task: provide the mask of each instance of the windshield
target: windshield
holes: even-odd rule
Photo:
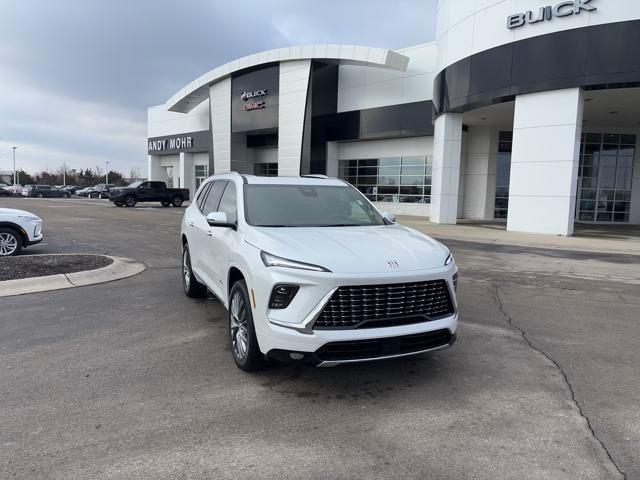
[[[136,188],[143,184],[144,182],[142,181],[137,181],[128,185],[128,188]]]
[[[319,227],[338,226],[360,226],[385,225],[382,217],[365,198],[352,188],[348,186],[275,185],[245,185],[245,215],[247,223],[254,226],[273,227],[302,227],[315,226]]]

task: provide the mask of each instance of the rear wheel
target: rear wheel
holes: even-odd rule
[[[171,204],[171,202],[167,201],[162,201],[161,204],[163,207],[169,207]]]
[[[119,202],[114,202],[115,206],[119,207],[123,207],[124,205],[124,203],[122,202],[117,201]]]
[[[43,193],[37,193],[36,197],[38,198],[42,198],[44,197]]]
[[[0,257],[5,256],[11,256],[18,255],[22,248],[22,240],[19,234],[15,230],[5,227],[0,227]]]
[[[183,247],[182,270],[182,279],[184,291],[187,296],[191,298],[200,298],[205,296],[207,292],[206,286],[199,282],[194,275],[191,266],[190,252],[189,251],[188,244],[185,243]]]
[[[125,197],[125,201],[124,202],[125,206],[131,208],[135,206],[137,202],[136,198],[132,195],[129,195]]]
[[[239,368],[245,371],[254,371],[265,367],[268,363],[264,356],[260,350],[255,331],[250,301],[246,284],[244,280],[239,280],[233,286],[229,298],[229,333],[232,353],[236,364]]]
[[[183,202],[182,198],[178,196],[174,196],[171,203],[176,208],[181,206]]]

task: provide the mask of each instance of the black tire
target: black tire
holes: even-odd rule
[[[70,198],[72,196],[68,193],[66,194],[65,195],[66,198]]]
[[[0,226],[0,257],[10,256],[14,256],[19,254],[23,246],[21,237],[19,233],[12,228]]]
[[[163,207],[169,207],[171,204],[171,202],[167,201],[162,201],[161,204]]]
[[[114,205],[118,207],[123,207],[124,205],[124,203],[122,202],[114,202]]]
[[[129,195],[125,197],[124,201],[124,205],[127,207],[132,208],[136,206],[137,200],[134,195]]]
[[[241,370],[248,371],[253,371],[262,369],[268,365],[268,361],[260,350],[255,331],[251,307],[248,290],[244,280],[238,280],[231,289],[229,297],[229,309],[228,313],[229,321],[229,333],[231,350],[235,363]]]
[[[182,278],[183,288],[186,295],[191,298],[201,298],[207,295],[207,287],[197,280],[191,269],[191,265],[190,254],[188,244],[183,244],[182,267]]]
[[[37,193],[36,196],[38,198],[44,198],[44,197],[43,193]]]
[[[172,206],[177,208],[181,206],[183,202],[182,198],[178,196],[174,196],[171,202]]]

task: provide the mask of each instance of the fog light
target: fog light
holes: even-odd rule
[[[290,353],[290,358],[294,360],[301,360],[304,358],[304,354],[298,353]]]
[[[295,296],[298,290],[299,290],[299,286],[293,285],[277,285],[273,288],[269,302],[269,308],[274,309],[282,309],[287,308]]]

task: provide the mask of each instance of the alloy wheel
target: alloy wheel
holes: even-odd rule
[[[236,291],[231,299],[230,318],[230,331],[232,346],[234,354],[239,361],[243,361],[247,355],[248,351],[248,339],[249,341],[247,323],[247,308],[243,297],[239,291]]]
[[[183,254],[183,277],[185,288],[188,291],[190,287],[191,277],[191,270],[190,259],[189,254],[187,249],[185,247]]]
[[[18,245],[18,241],[16,237],[10,233],[2,232],[0,235],[0,256],[8,256],[13,254],[17,249]]]

